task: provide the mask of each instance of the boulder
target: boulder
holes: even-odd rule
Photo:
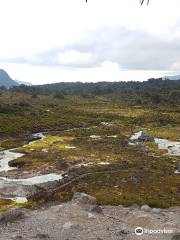
[[[21,219],[23,219],[25,217],[25,213],[28,211],[25,209],[18,209],[15,208],[11,209],[6,212],[0,214],[0,223],[5,223],[15,221]]]
[[[90,209],[91,212],[96,213],[102,214],[103,212],[102,208],[98,205],[94,206]]]
[[[140,208],[138,204],[132,204],[130,207],[131,210],[135,209],[139,209]]]
[[[39,239],[41,239],[45,240],[50,239],[49,235],[47,234],[42,234],[40,233],[38,234],[33,238],[41,240]]]
[[[136,184],[140,183],[141,180],[139,176],[131,176],[131,181]]]
[[[75,192],[72,200],[78,202],[85,204],[97,205],[96,204],[96,198],[84,193],[82,193],[76,192],[76,194]]]
[[[180,234],[176,234],[178,235],[174,235],[172,238],[172,240],[180,240]]]
[[[153,213],[158,214],[161,212],[161,209],[159,208],[154,208],[150,211]]]
[[[152,209],[147,205],[143,205],[142,207],[141,205],[141,210],[144,211],[148,212]]]

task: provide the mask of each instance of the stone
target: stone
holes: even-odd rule
[[[154,208],[150,211],[153,213],[158,214],[161,212],[161,209],[159,208]]]
[[[178,235],[174,235],[172,238],[172,240],[180,240],[180,234],[176,234]]]
[[[138,204],[132,204],[130,207],[130,209],[139,209],[140,208]]]
[[[131,178],[132,182],[136,184],[139,183],[140,183],[140,177],[138,176],[132,176]]]
[[[142,207],[141,205],[141,210],[144,211],[148,212],[152,209],[147,205],[143,205]]]
[[[103,211],[101,207],[97,205],[95,206],[93,206],[90,211],[93,212],[97,213],[102,214]]]
[[[66,230],[70,229],[73,225],[71,222],[67,222],[63,225],[63,229]]]
[[[88,213],[88,218],[94,218],[92,219],[96,218],[95,215],[91,214],[93,213]]]
[[[49,239],[50,239],[49,235],[47,234],[37,234],[36,237],[38,239],[46,239],[44,240]]]
[[[129,234],[129,231],[125,229],[123,229],[119,232],[124,235]]]
[[[1,214],[0,215],[0,222],[3,223],[11,222],[17,220],[21,219],[25,217],[25,211],[27,210],[20,209],[16,209],[14,208],[13,210],[13,208],[9,210],[8,211]]]
[[[75,194],[74,192],[73,201],[79,202],[85,204],[97,205],[96,204],[96,198],[84,193],[82,193],[76,192]]]

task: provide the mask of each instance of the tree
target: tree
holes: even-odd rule
[[[141,6],[144,2],[144,0],[140,0]],[[147,0],[147,6],[149,4],[149,0]]]

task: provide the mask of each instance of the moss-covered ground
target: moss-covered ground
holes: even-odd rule
[[[15,208],[29,208],[36,205],[36,203],[31,201],[30,202],[22,203],[16,203],[15,201],[6,199],[1,199],[0,197],[0,213],[3,212],[7,211],[8,209]]]
[[[174,205],[180,205],[180,176],[173,173],[177,168],[178,158],[166,155],[165,152],[157,149],[157,145],[151,142],[133,146],[128,145],[128,138],[136,131],[142,130],[149,135],[174,140],[180,139],[180,131],[179,127],[180,119],[180,109],[168,109],[164,107],[157,107],[129,106],[119,103],[110,101],[104,97],[98,97],[90,99],[74,96],[68,96],[63,99],[55,99],[51,96],[39,96],[33,100],[30,95],[19,94],[19,97],[13,93],[9,93],[11,96],[11,102],[7,96],[10,106],[12,102],[17,105],[13,112],[2,114],[0,120],[0,130],[1,134],[0,145],[1,149],[6,149],[14,145],[20,148],[16,151],[27,153],[24,156],[11,162],[11,166],[16,166],[23,171],[47,171],[51,172],[62,171],[67,171],[69,168],[78,164],[83,164],[80,178],[63,188],[54,192],[51,199],[64,201],[70,199],[74,191],[85,192],[97,197],[98,204],[113,204],[111,205],[123,204],[127,206],[136,203],[141,205],[146,204],[156,207],[168,207]],[[40,132],[45,131],[45,138],[23,147],[26,137],[35,132]],[[25,105],[19,110],[18,108],[21,98],[24,99]],[[101,138],[91,138],[90,135],[96,135]],[[78,128],[67,132],[66,129]],[[16,139],[20,139],[18,143]]]

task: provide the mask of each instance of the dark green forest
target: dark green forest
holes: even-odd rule
[[[174,80],[149,79],[148,81],[142,82],[109,82],[87,83],[78,82],[74,83],[72,82],[66,83],[65,82],[59,83],[51,84],[32,86],[27,86],[23,85],[12,87],[11,91],[21,92],[25,92],[31,94],[35,97],[39,94],[47,95],[52,94],[57,98],[63,98],[67,95],[78,95],[85,98],[92,98],[98,96],[106,96],[112,100],[119,101],[134,105],[150,105],[154,104],[171,105],[180,105],[180,80],[172,81]]]

